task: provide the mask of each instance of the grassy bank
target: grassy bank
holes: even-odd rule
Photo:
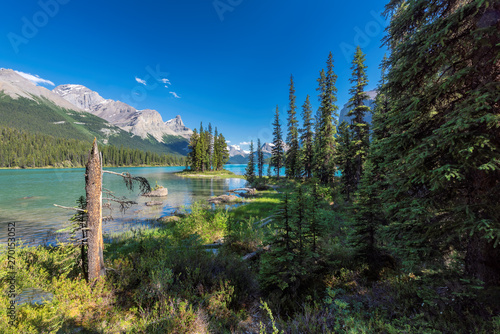
[[[237,178],[244,179],[244,176],[235,174],[232,172],[227,170],[215,171],[203,171],[205,172],[186,170],[185,170],[174,173],[178,176],[190,178],[222,178],[220,179],[227,178]]]
[[[113,242],[105,245],[105,264],[108,269],[105,279],[91,289],[83,278],[79,265],[79,249],[71,246],[16,248],[14,269],[10,269],[5,246],[0,256],[0,332],[5,333],[216,333],[492,333],[500,331],[500,318],[498,314],[500,291],[486,289],[476,282],[465,279],[452,258],[446,272],[437,272],[425,264],[411,272],[403,272],[389,254],[377,280],[367,274],[367,265],[356,260],[352,236],[353,219],[339,202],[338,195],[327,188],[316,189],[317,218],[323,223],[323,231],[318,235],[315,253],[304,253],[304,257],[273,258],[281,248],[275,238],[282,225],[284,192],[296,193],[298,184],[285,181],[273,182],[277,190],[260,191],[245,204],[228,210],[221,206],[215,208],[197,203],[174,219],[159,222],[151,229],[136,230],[112,236]],[[18,327],[8,326],[9,273],[16,272],[15,293],[35,287],[52,294],[54,298],[42,305],[17,305]],[[275,287],[268,282],[273,278],[286,283]],[[311,187],[305,186],[304,197],[311,198]],[[276,267],[269,273],[269,264],[274,262]],[[222,246],[212,245],[223,240]],[[269,216],[275,218],[267,224]],[[274,241],[274,246],[266,247]]]

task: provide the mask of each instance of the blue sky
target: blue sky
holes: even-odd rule
[[[286,117],[289,77],[293,74],[296,88],[297,104],[301,106],[307,94],[311,95],[312,107],[317,108],[317,79],[330,51],[334,54],[339,108],[348,100],[351,57],[356,45],[360,44],[367,56],[369,84],[367,90],[375,88],[380,75],[379,64],[385,52],[380,41],[384,35],[385,19],[379,16],[388,0],[362,0],[353,2],[318,0],[303,1],[235,0],[193,0],[135,1],[27,0],[7,2],[0,14],[0,67],[13,69],[38,76],[55,84],[81,84],[100,93],[103,97],[126,102],[139,109],[156,109],[166,121],[180,114],[188,128],[199,127],[201,120],[205,126],[210,122],[220,130],[231,143],[236,145],[253,140],[271,141],[271,123],[276,104],[280,107],[283,123]],[[160,79],[168,79],[165,85]]]

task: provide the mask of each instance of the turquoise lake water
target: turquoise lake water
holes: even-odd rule
[[[54,236],[54,232],[68,226],[68,220],[75,212],[54,207],[53,204],[71,207],[75,206],[77,198],[85,194],[84,185],[84,169],[31,169],[29,170],[0,170],[0,242],[4,243],[7,239],[7,228],[8,222],[16,222],[16,238],[28,244],[36,244],[46,242],[53,242],[58,235]],[[115,219],[103,223],[104,233],[119,232],[143,225],[145,220],[162,217],[183,206],[188,206],[197,201],[203,201],[212,196],[216,196],[227,193],[229,190],[245,186],[246,181],[242,179],[194,179],[178,177],[174,173],[185,167],[138,167],[136,168],[105,168],[112,171],[121,172],[127,171],[135,176],[145,176],[153,187],[156,183],[169,189],[169,194],[163,201],[163,206],[148,207],[144,203],[152,199],[137,196],[138,188],[131,192],[127,190],[121,178],[113,175],[104,174],[103,187],[112,191],[118,196],[125,196],[129,199],[139,202],[124,213],[120,212],[117,206],[112,209],[111,216]],[[244,174],[246,165],[226,165],[226,169],[240,175]],[[110,211],[103,209],[103,216],[110,215]]]

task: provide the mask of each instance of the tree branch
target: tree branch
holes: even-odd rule
[[[86,213],[87,211],[82,209],[71,207],[67,207],[55,204],[53,204],[54,206],[65,209],[70,210],[72,210]]]

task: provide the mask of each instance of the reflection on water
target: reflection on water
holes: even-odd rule
[[[26,303],[33,305],[41,305],[50,302],[53,298],[53,294],[36,288],[31,288],[23,290],[16,298],[15,302],[18,306]]]
[[[35,170],[0,170],[0,243],[7,242],[7,230],[8,222],[16,222],[16,238],[28,244],[34,244],[56,240],[53,232],[69,226],[69,218],[73,215],[74,211],[57,208],[52,205],[55,204],[70,207],[76,206],[76,199],[85,194],[84,185],[84,169],[39,169]],[[153,186],[157,183],[169,189],[169,197],[153,199],[164,202],[159,206],[148,206],[144,204],[152,199],[137,196],[137,188],[132,191],[128,191],[120,177],[104,174],[104,187],[114,192],[116,196],[124,196],[139,203],[123,213],[119,211],[118,206],[112,204],[112,211],[103,210],[103,216],[111,215],[115,220],[103,222],[103,229],[105,233],[121,231],[148,224],[145,220],[154,219],[169,214],[182,206],[188,206],[197,201],[205,200],[210,197],[226,194],[229,190],[245,186],[246,181],[242,179],[194,179],[178,177],[173,173],[183,169],[183,167],[156,167],[140,168],[111,168],[107,169],[117,172],[127,171],[136,176],[146,177]],[[244,173],[245,165],[227,165],[226,168],[240,175]],[[62,239],[61,233],[55,236]]]

